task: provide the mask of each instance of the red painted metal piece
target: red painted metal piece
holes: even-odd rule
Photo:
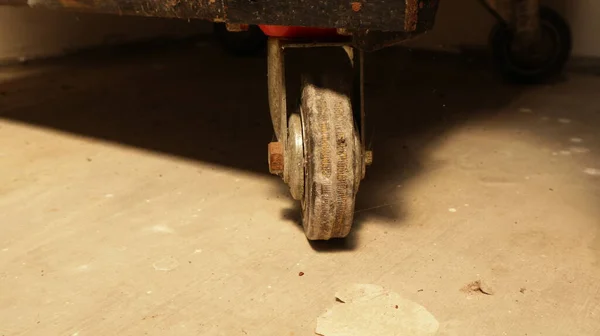
[[[329,38],[338,36],[336,28],[321,28],[307,27],[287,26],[265,25],[259,25],[259,27],[266,35],[271,37],[290,38]]]

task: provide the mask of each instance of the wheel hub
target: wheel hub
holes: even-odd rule
[[[302,200],[304,195],[304,154],[303,133],[301,117],[298,113],[290,114],[288,121],[288,134],[285,152],[284,180],[289,186],[292,197],[296,200]]]

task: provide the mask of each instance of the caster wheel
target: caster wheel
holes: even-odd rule
[[[492,30],[490,34],[490,41],[495,65],[499,71],[507,80],[518,83],[540,83],[560,74],[569,58],[572,44],[570,28],[563,18],[552,9],[543,6],[539,9],[541,30],[541,41],[535,46],[535,51],[527,54],[516,51],[514,34],[505,23],[498,23]]]
[[[355,199],[364,168],[363,157],[363,150],[359,134],[354,120],[351,100],[352,80],[337,73],[326,70],[316,75],[303,76],[300,109],[300,113],[292,114],[288,121],[288,131],[284,175],[284,180],[288,183],[293,197],[301,201],[304,232],[309,240],[323,240],[346,237],[349,233],[353,223]]]
[[[221,46],[228,52],[237,56],[253,56],[259,54],[265,49],[267,38],[257,25],[251,25],[247,31],[237,32],[232,32],[228,31],[224,23],[215,23],[213,27],[214,33]]]

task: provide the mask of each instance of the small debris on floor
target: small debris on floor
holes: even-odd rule
[[[493,295],[494,293],[492,289],[482,281],[481,280],[477,280],[472,282],[470,282],[460,290],[466,293],[481,293],[487,295]]]
[[[520,108],[519,111],[521,113],[533,113],[533,110],[529,108]]]
[[[298,276],[302,276],[306,273],[303,272],[299,272]]]
[[[594,168],[586,168],[585,170],[584,168],[584,173],[585,173],[592,176],[600,176],[600,169]]]
[[[160,233],[171,234],[176,232],[170,227],[166,225],[157,224],[147,229],[150,232],[156,233]]]
[[[570,147],[569,151],[580,154],[588,153],[590,150],[588,148],[582,147]]]
[[[175,258],[171,257],[167,257],[157,261],[153,264],[153,268],[157,271],[165,271],[165,272],[173,270],[179,266],[179,263]]]
[[[323,336],[357,336],[372,335],[383,336],[400,335],[423,336],[435,335],[439,328],[439,322],[426,308],[410,300],[403,298],[400,294],[389,291],[380,286],[372,284],[351,284],[343,288],[335,295],[336,301],[335,305],[317,318],[316,334]]]
[[[566,118],[560,118],[559,117],[558,122],[563,124],[567,124],[571,123],[571,120]]]
[[[520,289],[520,293],[524,294],[526,290],[527,289],[523,287],[521,288]]]

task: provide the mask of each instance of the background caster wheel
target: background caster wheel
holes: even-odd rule
[[[518,83],[540,83],[560,74],[569,58],[572,45],[570,28],[564,19],[552,9],[542,6],[539,11],[541,40],[534,50],[537,52],[525,54],[521,52],[516,52],[514,47],[515,37],[513,31],[504,23],[498,23],[492,30],[490,34],[490,41],[495,65],[504,78],[510,81]]]
[[[302,134],[303,156],[303,179],[302,212],[304,232],[309,240],[325,240],[345,237],[349,234],[353,221],[355,198],[362,175],[363,159],[363,149],[354,118],[351,100],[352,86],[352,66],[343,49],[337,48],[344,58],[346,62],[327,69],[317,74],[303,76],[300,110],[301,133],[298,129],[298,122],[291,119],[289,132],[288,144],[297,143],[297,135]],[[295,147],[289,147],[285,150],[293,152]]]
[[[248,31],[234,32],[228,31],[224,23],[215,23],[213,26],[213,30],[216,37],[221,46],[228,52],[237,56],[253,56],[263,52],[266,46],[267,37],[265,35],[258,26],[250,25]]]

